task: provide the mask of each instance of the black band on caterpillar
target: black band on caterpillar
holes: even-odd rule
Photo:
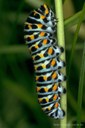
[[[62,94],[66,93],[66,90],[61,84],[62,81],[66,80],[66,76],[65,76],[61,73],[60,73],[59,69],[63,68],[65,66],[65,62],[64,62],[59,59],[59,55],[64,51],[63,47],[58,47],[56,43],[58,43],[57,42],[54,36],[56,31],[56,29],[57,21],[53,12],[46,4],[44,4],[39,8],[31,12],[24,25],[24,38],[27,45],[31,53],[34,65],[36,81],[36,91],[38,95],[38,99],[39,103],[41,106],[43,111],[49,116],[55,119],[59,119],[64,117],[65,113],[61,108],[59,102]]]

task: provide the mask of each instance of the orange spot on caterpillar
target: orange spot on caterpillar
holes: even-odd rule
[[[29,36],[31,39],[32,41],[34,39],[34,35]]]
[[[47,79],[47,76],[43,76],[43,78],[46,82]]]
[[[38,49],[39,48],[38,45],[35,45],[35,48]]]
[[[48,107],[48,111],[52,110],[51,109],[51,107]]]
[[[28,29],[32,29],[32,25],[29,25],[28,23]]]
[[[49,98],[46,97],[46,102],[49,102]]]
[[[59,97],[55,94],[53,98],[53,100],[55,100]]]
[[[46,88],[44,88],[45,92],[48,92],[48,88],[44,87]]]
[[[43,69],[46,68],[46,65],[44,64],[42,65]]]
[[[47,39],[44,39],[43,42],[44,45],[47,44]]]
[[[54,58],[51,62],[51,65],[54,66],[56,62]]]
[[[39,79],[38,75],[37,77],[36,75],[36,81]]]
[[[46,4],[44,4],[45,11],[45,15],[46,15],[49,13],[48,6],[47,8]]]
[[[54,80],[57,76],[56,72],[54,72],[52,76],[52,77]]]
[[[53,89],[52,87],[53,91],[56,91],[58,87],[57,84],[54,84]]]
[[[45,16],[43,15],[40,16],[41,19],[45,19]]]
[[[49,48],[48,53],[49,54],[51,55],[53,51],[53,49],[51,48]]]
[[[55,108],[58,108],[59,104],[58,106],[58,103],[55,103]]]
[[[39,92],[40,88],[41,87],[37,87],[36,91]]]
[[[45,32],[40,32],[40,35],[39,36],[43,37],[45,34]]]
[[[43,54],[38,55],[42,58],[44,57]]]
[[[37,28],[42,28],[43,25],[41,24],[36,25],[39,27]]]

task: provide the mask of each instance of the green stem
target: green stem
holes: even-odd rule
[[[58,23],[57,27],[57,31],[58,45],[64,47],[65,50],[65,46],[64,31],[64,24],[63,17],[62,4],[62,0],[55,0],[56,15],[56,17],[57,17],[59,22]],[[66,94],[62,96],[61,99],[61,104],[62,110],[63,108],[66,113],[65,117],[60,121],[60,127],[62,128],[66,128],[67,122],[67,95]],[[64,61],[65,61],[65,51],[61,56],[60,58]],[[62,71],[64,75],[66,74],[66,70],[65,67]],[[63,82],[62,84],[66,89],[66,82]]]

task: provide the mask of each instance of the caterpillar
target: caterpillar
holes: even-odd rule
[[[25,23],[24,24],[24,37],[25,41],[28,46],[30,52],[32,56],[32,58],[34,65],[35,72],[36,86],[36,92],[37,90],[39,104],[40,104],[43,111],[49,116],[55,119],[59,119],[64,117],[65,113],[64,110],[61,109],[60,102],[61,95],[66,92],[66,90],[61,84],[65,79],[66,81],[66,76],[65,76],[61,73],[59,69],[63,68],[65,66],[65,62],[64,62],[59,59],[59,55],[65,50],[61,47],[57,46],[57,41],[55,38],[55,36],[57,21],[53,12],[46,4],[42,5],[37,9],[31,12],[28,17]]]

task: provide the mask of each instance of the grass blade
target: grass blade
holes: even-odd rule
[[[68,74],[68,80],[69,82],[69,78],[71,66],[72,62],[75,49],[78,37],[78,35],[80,28],[82,22],[85,14],[85,4],[84,4],[81,15],[80,16],[79,21],[77,26],[76,31],[74,35],[73,43],[72,44],[71,53],[69,61],[69,65]]]
[[[84,80],[85,66],[85,44],[84,42],[84,47],[83,54],[81,67],[80,78],[79,83],[78,96],[78,103],[77,107],[78,105],[77,111],[78,109],[77,114],[77,124],[79,124],[78,128],[80,128],[81,127],[80,122],[81,124],[81,119],[82,105],[82,100],[83,92]]]
[[[65,28],[70,27],[78,23],[79,21],[79,19],[81,15],[82,11],[79,11],[79,12],[68,18],[64,21],[64,24]],[[85,16],[84,14],[84,18],[85,20]]]

